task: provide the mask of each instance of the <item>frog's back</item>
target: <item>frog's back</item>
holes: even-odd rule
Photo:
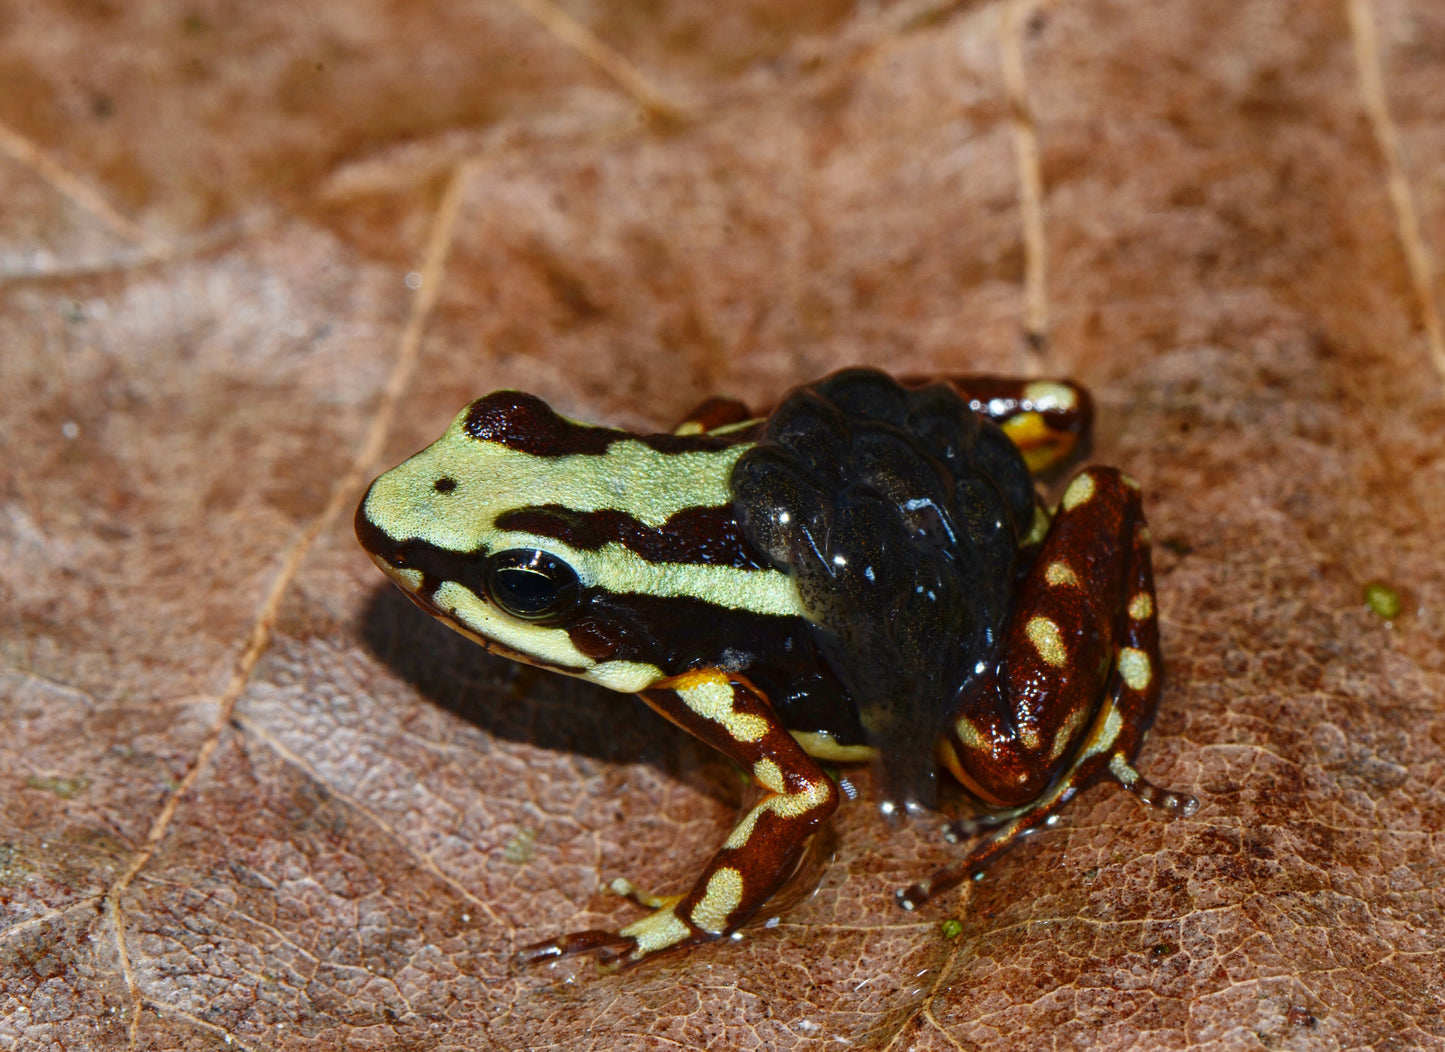
[[[732,474],[732,498],[745,536],[777,566],[791,573],[819,650],[847,693],[870,743],[879,750],[890,796],[901,803],[928,805],[933,801],[934,743],[959,694],[987,666],[1009,615],[1021,540],[1031,524],[1035,500],[1030,475],[1018,450],[998,428],[974,412],[952,387],[943,383],[909,388],[874,370],[855,369],[793,391],[769,418],[755,446],[743,455]]]

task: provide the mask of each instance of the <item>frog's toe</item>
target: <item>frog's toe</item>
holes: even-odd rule
[[[1112,778],[1131,792],[1144,804],[1177,818],[1188,818],[1197,812],[1200,806],[1198,798],[1187,792],[1170,789],[1153,782],[1139,774],[1122,755],[1114,755],[1109,765],[1109,773]]]
[[[713,940],[721,934],[703,930],[678,916],[674,909],[676,898],[663,898],[661,906],[648,915],[616,932],[596,929],[576,932],[526,947],[514,953],[512,960],[515,967],[521,968],[571,955],[594,953],[599,965],[605,967],[631,965],[654,953]]]
[[[512,954],[513,967],[522,968],[567,956],[585,953],[596,953],[599,964],[605,965],[613,963],[634,950],[638,944],[635,938],[611,931],[595,929],[572,933],[524,947]]]

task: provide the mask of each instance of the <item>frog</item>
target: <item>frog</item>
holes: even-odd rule
[[[1003,851],[1046,824],[1083,788],[1107,779],[1171,815],[1193,814],[1195,798],[1154,784],[1137,770],[1137,755],[1158,708],[1163,672],[1150,543],[1139,483],[1119,469],[1092,465],[1077,472],[1050,508],[1040,479],[1057,474],[1088,445],[1094,407],[1077,382],[974,374],[902,379],[857,366],[792,389],[764,415],[731,398],[710,398],[669,431],[645,434],[565,418],[536,396],[506,389],[471,401],[436,442],[371,482],[355,513],[355,535],[376,565],[425,611],[495,654],[638,696],[649,708],[742,767],[760,793],[685,893],[652,897],[618,879],[613,886],[651,911],[617,930],[582,930],[527,946],[514,955],[520,966],[583,952],[616,967],[735,934],[794,874],[810,840],[840,804],[840,771],[854,762],[875,765],[879,813],[890,823],[937,812],[941,776],[953,779],[972,813],[944,826],[947,839],[971,841],[964,855],[894,896],[909,911],[986,869]]]

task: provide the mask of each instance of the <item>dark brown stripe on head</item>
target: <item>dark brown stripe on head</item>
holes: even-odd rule
[[[741,535],[731,505],[682,509],[658,527],[649,526],[625,512],[609,509],[587,512],[572,511],[559,505],[542,505],[504,513],[496,519],[497,529],[532,533],[552,538],[579,550],[596,550],[608,543],[619,543],[642,558],[652,563],[679,563],[729,566],[740,569],[766,569],[770,563]]]
[[[479,441],[494,442],[519,451],[539,456],[558,456],[579,453],[601,454],[606,452],[611,443],[625,437],[625,433],[610,429],[579,426],[561,417],[539,398],[517,391],[499,391],[475,400],[469,405],[463,428],[466,434]]]
[[[639,435],[617,429],[576,424],[562,417],[536,396],[514,391],[499,391],[477,399],[468,406],[462,430],[473,439],[501,444],[511,449],[542,457],[554,457],[578,454],[602,455],[616,441],[635,439],[660,452],[673,453],[719,450],[747,439],[741,434],[724,436],[655,434]]]

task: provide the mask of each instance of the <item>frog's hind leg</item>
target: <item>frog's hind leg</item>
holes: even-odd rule
[[[656,897],[639,893],[624,881],[613,889],[653,909],[652,913],[617,932],[588,930],[525,948],[513,956],[520,966],[574,953],[595,952],[602,964],[632,964],[650,954],[720,938],[736,930],[791,877],[812,835],[839,804],[839,788],[783,727],[767,700],[744,677],[717,669],[704,669],[663,680],[639,694],[655,711],[750,770],[765,795],[738,824],[686,894]]]
[[[979,871],[1020,838],[1052,821],[1060,808],[1091,782],[1107,776],[1133,790],[1140,799],[1176,814],[1192,814],[1198,804],[1192,797],[1160,789],[1140,776],[1132,765],[1159,701],[1162,668],[1147,533],[1136,483],[1114,469],[1094,468],[1081,473],[1069,487],[1037,559],[1019,591],[995,675],[964,700],[940,749],[946,765],[962,784],[1003,817],[985,833],[985,823],[959,824],[951,832],[979,837],[962,862],[897,893],[898,904],[910,910]]]
[[[697,435],[743,423],[755,418],[747,406],[739,400],[723,397],[711,397],[694,408],[673,428],[673,435]]]

